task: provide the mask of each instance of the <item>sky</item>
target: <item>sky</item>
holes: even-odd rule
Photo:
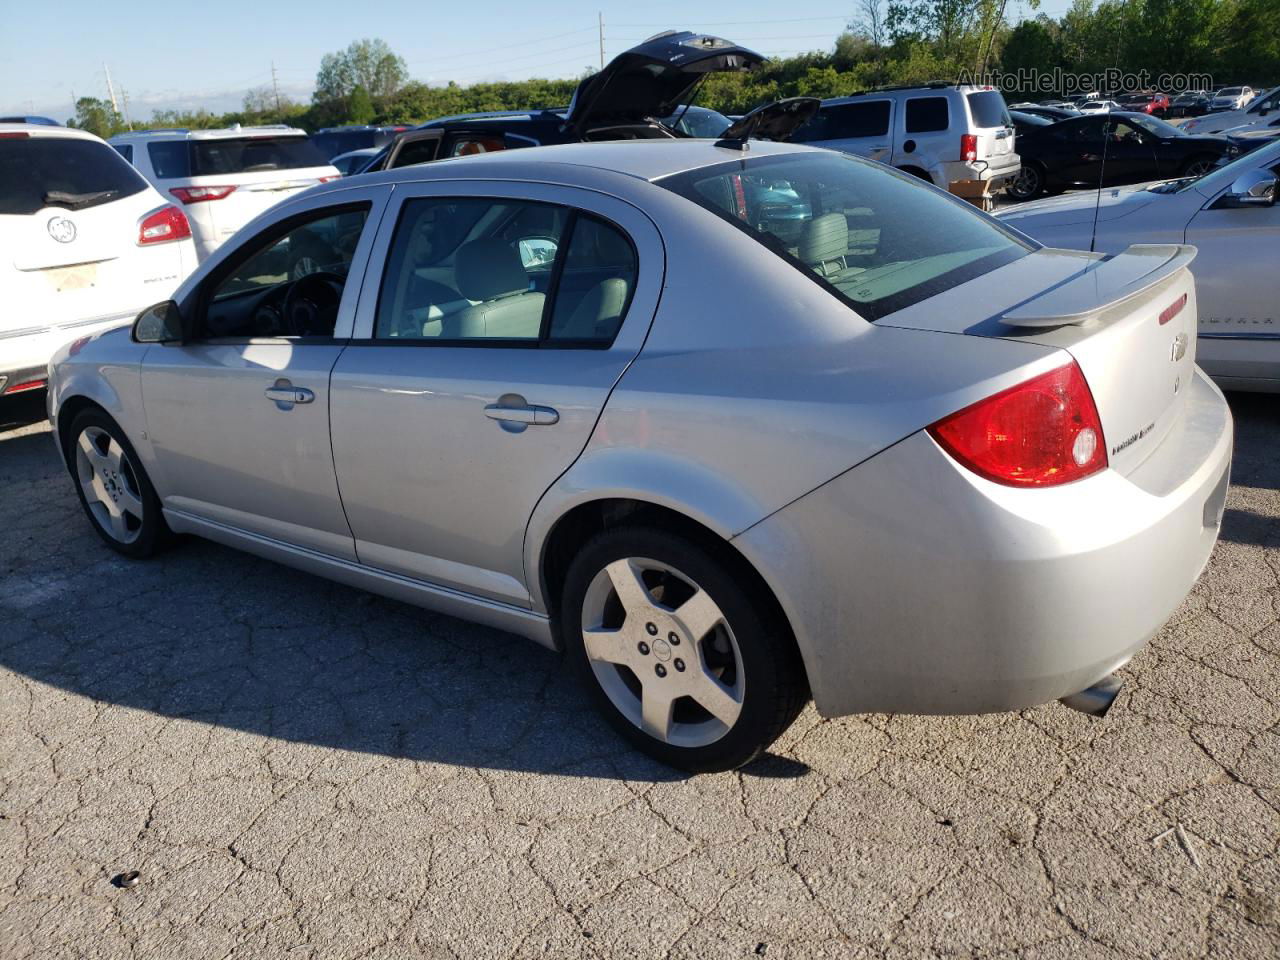
[[[692,4],[658,0],[642,4],[601,0],[588,6],[554,0],[504,4],[473,0],[441,4],[420,0],[312,0],[305,4],[283,0],[214,0],[199,5],[147,0],[44,2],[0,1],[0,20],[6,38],[0,64],[0,113],[36,113],[63,121],[72,114],[74,96],[107,97],[107,70],[119,100],[135,121],[148,118],[154,109],[238,110],[248,89],[272,84],[272,64],[281,94],[307,102],[321,57],[358,39],[380,37],[407,61],[411,78],[433,84],[573,76],[601,62],[597,14],[603,14],[605,59],[666,28],[715,33],[774,57],[830,47],[853,14],[858,0],[820,0],[798,7],[761,0],[700,3],[693,15]],[[1070,0],[1043,0],[1040,10],[1058,16],[1067,9]],[[1028,10],[1014,0],[1008,14],[1015,21]]]

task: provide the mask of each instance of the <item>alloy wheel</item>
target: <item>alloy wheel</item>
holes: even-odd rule
[[[76,475],[89,510],[102,530],[119,544],[132,544],[142,532],[144,513],[143,498],[134,466],[119,442],[101,427],[88,426],[80,434],[75,447]]]
[[[1030,199],[1038,193],[1040,188],[1040,176],[1037,170],[1032,166],[1024,165],[1015,178],[1010,191],[1018,199]]]
[[[718,741],[734,727],[742,711],[745,683],[741,651],[724,614],[707,592],[671,565],[643,557],[614,560],[598,572],[587,589],[582,609],[582,636],[590,667],[607,697],[629,722],[661,742],[680,747],[702,747]]]
[[[1214,162],[1206,159],[1201,159],[1191,163],[1185,168],[1184,175],[1188,177],[1199,177],[1204,175],[1214,168]]]

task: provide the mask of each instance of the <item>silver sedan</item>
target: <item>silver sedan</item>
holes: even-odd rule
[[[1211,554],[1226,495],[1233,423],[1220,393],[1195,365],[1196,302],[1188,246],[1138,246],[1110,258],[1044,249],[946,194],[894,170],[838,153],[760,142],[590,143],[465,158],[335,182],[278,205],[225,244],[168,301],[143,312],[133,327],[69,345],[54,361],[48,407],[56,438],[91,522],[109,546],[133,558],[152,556],[176,534],[196,534],[354,586],[522,634],[573,658],[610,721],[642,750],[685,769],[727,769],[759,755],[812,698],[824,716],[870,711],[968,713],[1019,709],[1060,698],[1100,714],[1116,692],[1111,673],[1135,655],[1183,599]]]

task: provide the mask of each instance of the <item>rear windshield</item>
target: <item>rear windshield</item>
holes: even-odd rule
[[[0,138],[0,215],[31,215],[46,207],[58,207],[79,210],[137,194],[147,188],[147,183],[116,151],[102,142],[66,137]]]
[[[728,162],[668,177],[658,183],[725,219],[840,298],[866,320],[874,320],[936,295],[1026,255],[1033,247],[968,205],[924,185],[909,175],[843,154],[818,151]]]
[[[1005,102],[1001,93],[997,91],[984,91],[968,94],[967,98],[975,127],[986,128],[1010,126],[1011,122]]]
[[[148,144],[149,155],[158,178],[164,179],[274,171],[324,166],[329,160],[306,136],[282,137],[253,137],[203,140],[158,141]]]

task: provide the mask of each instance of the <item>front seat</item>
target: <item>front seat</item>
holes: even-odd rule
[[[443,319],[442,337],[448,339],[479,338],[505,338],[536,339],[539,334],[545,297],[543,293],[529,291],[529,279],[516,248],[499,238],[483,238],[463,244],[455,255],[455,284],[463,297],[477,303]]]
[[[849,232],[847,220],[843,213],[829,213],[814,218],[808,222],[800,237],[797,247],[797,258],[807,265],[820,275],[826,277],[839,273],[847,267],[847,256],[849,249]]]

